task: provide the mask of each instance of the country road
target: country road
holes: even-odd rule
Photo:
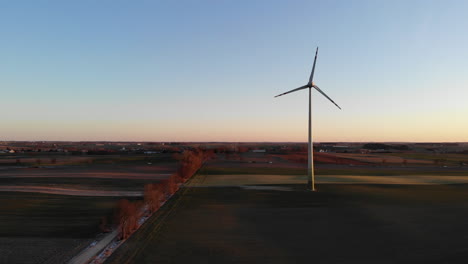
[[[108,234],[100,241],[93,246],[88,247],[69,261],[68,264],[80,264],[87,263],[90,259],[96,255],[112,242],[114,238],[118,235],[118,231],[114,229],[114,231]]]

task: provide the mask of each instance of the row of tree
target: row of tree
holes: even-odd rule
[[[156,183],[151,183],[144,186],[144,201],[130,201],[126,199],[119,200],[114,216],[114,221],[118,226],[120,239],[127,239],[139,226],[138,220],[144,215],[150,215],[159,209],[163,202],[170,198],[179,188],[180,185],[185,182],[197,172],[201,167],[206,159],[210,156],[208,152],[197,149],[194,150],[185,151],[175,158],[179,159],[181,164],[178,170],[167,179]]]

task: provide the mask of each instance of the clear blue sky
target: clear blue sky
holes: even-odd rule
[[[313,130],[316,141],[468,141],[468,1],[176,1],[2,1],[0,11],[0,85],[1,89],[0,140],[114,140],[155,141],[307,141],[307,91],[273,99],[275,95],[305,84],[308,79],[316,46],[320,47],[314,82],[342,107],[341,111],[315,91],[313,99]]]

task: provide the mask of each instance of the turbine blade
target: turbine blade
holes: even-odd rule
[[[307,84],[312,84],[314,74],[316,63],[318,51],[318,47],[317,47],[314,61],[313,66],[309,80],[309,83]]]
[[[319,92],[323,95],[334,104],[341,110],[340,106],[339,106],[328,96],[317,86],[315,84],[313,87]]]
[[[300,87],[286,92],[275,96],[276,97],[282,96],[293,92],[298,91],[309,87],[306,85],[305,85]]]

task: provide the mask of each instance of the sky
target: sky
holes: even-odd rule
[[[279,94],[306,84],[310,74],[316,46],[319,50],[314,82],[341,107],[341,111],[315,90],[312,95],[313,136],[315,141],[356,142],[468,142],[468,33],[468,1],[374,1],[370,0],[292,1],[219,0],[207,1],[135,1],[101,0],[61,1],[0,1],[0,87],[1,91],[0,140],[159,141],[307,142],[308,94],[307,89],[274,99]]]

